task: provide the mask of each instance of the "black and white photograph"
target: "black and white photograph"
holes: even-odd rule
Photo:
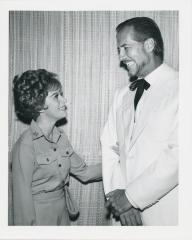
[[[22,1],[15,7],[8,7],[2,12],[7,19],[6,29],[7,37],[7,61],[7,78],[2,86],[7,85],[7,91],[2,90],[7,102],[7,128],[5,154],[3,166],[5,178],[3,188],[7,196],[1,200],[5,217],[1,219],[5,237],[10,239],[16,237],[58,239],[182,239],[190,239],[192,232],[188,228],[190,224],[190,210],[191,194],[184,195],[189,183],[190,155],[191,148],[189,144],[191,138],[192,126],[187,127],[191,119],[190,110],[190,96],[188,79],[190,78],[189,72],[192,66],[189,46],[192,35],[191,18],[186,20],[185,15],[189,16],[191,4],[186,0],[186,6],[152,8],[151,4],[141,7],[127,4],[125,8],[97,9],[92,8],[54,7],[52,1],[49,7],[22,5]],[[186,27],[188,32],[185,39]]]
[[[9,40],[10,94],[9,115],[10,127],[9,132],[10,152],[10,188],[13,210],[10,204],[10,224],[17,225],[69,225],[70,204],[66,202],[71,196],[64,195],[72,194],[79,207],[79,215],[74,223],[78,225],[109,225],[111,220],[122,225],[178,225],[178,150],[177,135],[178,113],[178,48],[178,11],[122,11],[89,11],[65,12],[9,11]],[[67,119],[67,130],[54,127],[57,120]],[[71,174],[82,182],[102,180],[103,182],[83,185],[70,177]],[[26,130],[25,122],[30,123]],[[141,102],[134,106],[136,100]]]

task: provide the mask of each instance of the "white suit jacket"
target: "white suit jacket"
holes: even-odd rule
[[[139,116],[134,124],[134,117],[135,113],[134,106],[134,101],[135,91],[130,91],[128,86],[116,91],[111,109],[101,137],[102,151],[103,176],[104,190],[106,194],[111,191],[117,189],[126,189],[126,195],[133,206],[140,209],[144,225],[177,225],[178,221],[178,204],[177,206],[178,196],[177,188],[178,182],[178,146],[177,142],[178,108],[178,73],[174,70],[165,64],[162,64],[144,79],[154,79],[152,84],[145,94],[145,99]]]

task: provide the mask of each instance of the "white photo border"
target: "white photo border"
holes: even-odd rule
[[[0,40],[1,52],[0,56],[1,76],[1,81],[2,87],[0,95],[0,131],[1,135],[0,140],[1,153],[0,168],[0,239],[128,239],[132,240],[137,239],[165,239],[184,240],[192,239],[192,230],[191,223],[192,209],[191,205],[192,201],[191,173],[192,165],[192,111],[191,102],[192,79],[191,75],[192,65],[192,1],[188,0],[167,0],[155,1],[149,0],[141,1],[137,0],[131,1],[110,1],[98,0],[94,3],[91,1],[79,1],[75,0],[65,1],[26,0],[21,1],[13,0],[0,0],[0,25],[1,35]],[[179,10],[179,59],[180,65],[179,69],[180,79],[180,125],[179,130],[180,152],[180,175],[179,208],[179,226],[175,227],[114,227],[110,226],[104,227],[87,227],[83,226],[67,227],[20,227],[8,226],[8,140],[8,77],[9,73],[8,66],[8,42],[9,24],[8,19],[10,10],[29,10],[52,11],[85,10],[107,10],[116,11],[121,10],[125,11],[138,10]]]

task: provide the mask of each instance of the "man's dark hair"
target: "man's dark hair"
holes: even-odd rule
[[[33,118],[35,121],[40,114],[40,110],[44,109],[45,101],[49,91],[52,91],[57,89],[61,89],[61,84],[58,79],[56,74],[48,71],[44,69],[39,69],[37,70],[29,70],[23,73],[19,76],[19,75],[15,76],[13,82],[13,90],[15,107],[15,111],[19,119],[26,119],[29,123]]]
[[[153,38],[154,42],[155,42],[155,46],[153,51],[156,56],[160,57],[160,58],[163,62],[164,56],[164,45],[161,33],[159,28],[155,21],[150,18],[146,17],[136,17],[127,20],[119,24],[116,29],[117,33],[126,27],[133,27],[134,35],[134,39],[139,42],[143,42],[149,38]]]

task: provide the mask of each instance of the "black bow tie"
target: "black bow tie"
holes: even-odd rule
[[[133,91],[137,88],[141,88],[141,87],[145,89],[146,91],[150,86],[150,84],[144,79],[138,79],[134,81],[133,81],[130,85],[129,87],[131,91]]]
[[[137,105],[144,91],[144,89],[147,90],[150,86],[150,84],[144,79],[138,79],[134,81],[133,81],[129,87],[131,91],[135,91],[133,90],[137,89],[135,96],[134,102],[135,110],[136,110]]]

